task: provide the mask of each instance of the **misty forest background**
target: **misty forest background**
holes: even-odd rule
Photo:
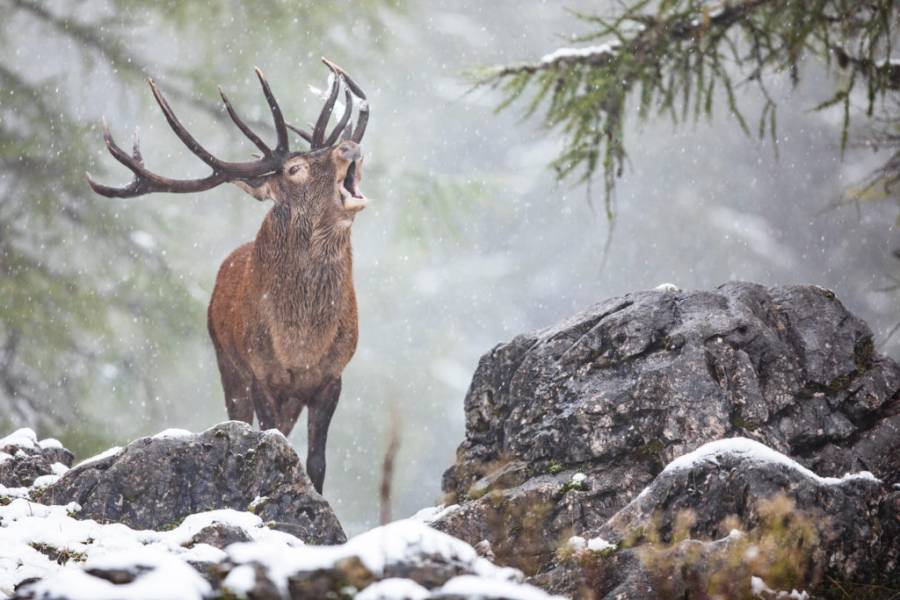
[[[367,90],[372,106],[363,189],[372,202],[354,225],[355,277],[361,324],[360,348],[344,374],[344,391],[330,431],[326,496],[351,535],[375,524],[381,461],[395,407],[401,436],[393,511],[399,517],[441,500],[440,479],[464,433],[462,400],[479,357],[500,341],[551,324],[600,299],[670,281],[683,288],[711,288],[732,278],[763,283],[815,283],[829,288],[872,327],[882,351],[900,358],[900,335],[891,335],[900,318],[897,204],[888,195],[851,193],[890,156],[866,143],[879,120],[865,116],[865,88],[851,97],[852,125],[845,150],[840,146],[845,107],[810,110],[833,94],[843,74],[814,58],[801,60],[799,84],[786,71],[768,76],[765,88],[740,85],[735,94],[741,112],[758,116],[772,100],[779,106],[775,140],[748,136],[735,120],[724,88],[714,92],[711,119],[676,125],[669,118],[627,119],[628,158],[609,207],[615,218],[606,219],[604,186],[557,180],[549,165],[565,149],[565,137],[522,115],[527,102],[495,112],[509,92],[487,84],[473,91],[472,71],[488,65],[534,61],[591,29],[571,11],[599,14],[619,6],[614,2],[400,1],[268,3],[113,0],[101,3],[0,0],[0,380],[0,431],[25,425],[59,438],[81,458],[171,426],[200,431],[226,418],[218,372],[206,329],[206,308],[218,266],[230,250],[253,237],[267,209],[231,186],[202,194],[113,200],[93,196],[82,178],[86,169],[106,183],[124,183],[131,175],[106,154],[98,123],[104,115],[123,144],[137,125],[148,167],[173,176],[199,176],[207,169],[176,140],[143,81],[152,74],[188,128],[211,150],[231,160],[247,158],[253,150],[217,103],[220,84],[241,112],[267,128],[268,113],[252,69],[263,68],[291,123],[304,124],[317,114],[321,102],[308,88],[325,86],[324,54],[342,66]],[[296,448],[306,448],[303,419],[291,437]],[[747,75],[731,64],[736,81]]]

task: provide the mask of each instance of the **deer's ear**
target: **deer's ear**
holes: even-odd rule
[[[271,190],[269,179],[265,177],[261,177],[243,180],[235,180],[232,182],[246,193],[259,201],[271,200],[275,200]]]

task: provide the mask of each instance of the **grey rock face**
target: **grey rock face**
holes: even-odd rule
[[[891,485],[900,479],[900,369],[894,361],[875,353],[871,331],[828,291],[814,286],[765,287],[746,283],[729,283],[712,292],[645,291],[607,300],[556,326],[499,345],[481,360],[465,400],[466,437],[457,452],[457,462],[444,474],[444,491],[462,505],[433,524],[473,544],[488,539],[499,561],[535,574],[553,567],[557,549],[572,534],[596,530],[648,485],[669,461],[710,441],[738,435],[756,439],[826,476],[867,469]]]
[[[837,481],[821,480],[792,467],[739,454],[720,453],[681,469],[667,469],[640,495],[595,532],[588,532],[615,546],[600,552],[582,550],[542,580],[548,586],[580,581],[596,598],[637,600],[663,598],[709,597],[743,598],[752,596],[751,577],[775,591],[761,597],[775,597],[778,591],[804,590],[813,597],[877,597],[877,590],[894,591],[900,583],[900,493],[878,480],[861,476]]]
[[[102,522],[120,522],[137,529],[164,529],[176,525],[189,514],[220,508],[251,510],[274,527],[288,532],[309,543],[318,544],[342,543],[346,537],[330,506],[314,489],[296,453],[284,437],[276,432],[260,432],[241,422],[229,421],[197,434],[169,437],[138,439],[116,454],[77,465],[45,490],[39,499],[41,503],[63,505],[75,501],[82,507],[78,518],[90,518]]]

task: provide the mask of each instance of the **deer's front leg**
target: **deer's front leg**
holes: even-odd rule
[[[264,431],[278,427],[278,422],[277,417],[278,413],[277,411],[278,399],[274,391],[268,386],[258,381],[256,381],[253,387],[252,397],[255,411],[260,430]]]
[[[326,467],[326,447],[328,428],[339,398],[341,387],[341,380],[339,378],[330,381],[323,386],[308,406],[308,441],[307,470],[311,480],[317,492],[322,493],[324,479]]]

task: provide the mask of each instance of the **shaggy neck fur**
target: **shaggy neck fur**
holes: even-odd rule
[[[285,325],[316,330],[331,329],[340,313],[346,300],[347,289],[352,291],[352,257],[349,225],[334,211],[308,205],[304,208],[279,202],[267,215],[257,237],[255,247],[257,261],[261,268],[262,288],[273,302],[275,317]]]

